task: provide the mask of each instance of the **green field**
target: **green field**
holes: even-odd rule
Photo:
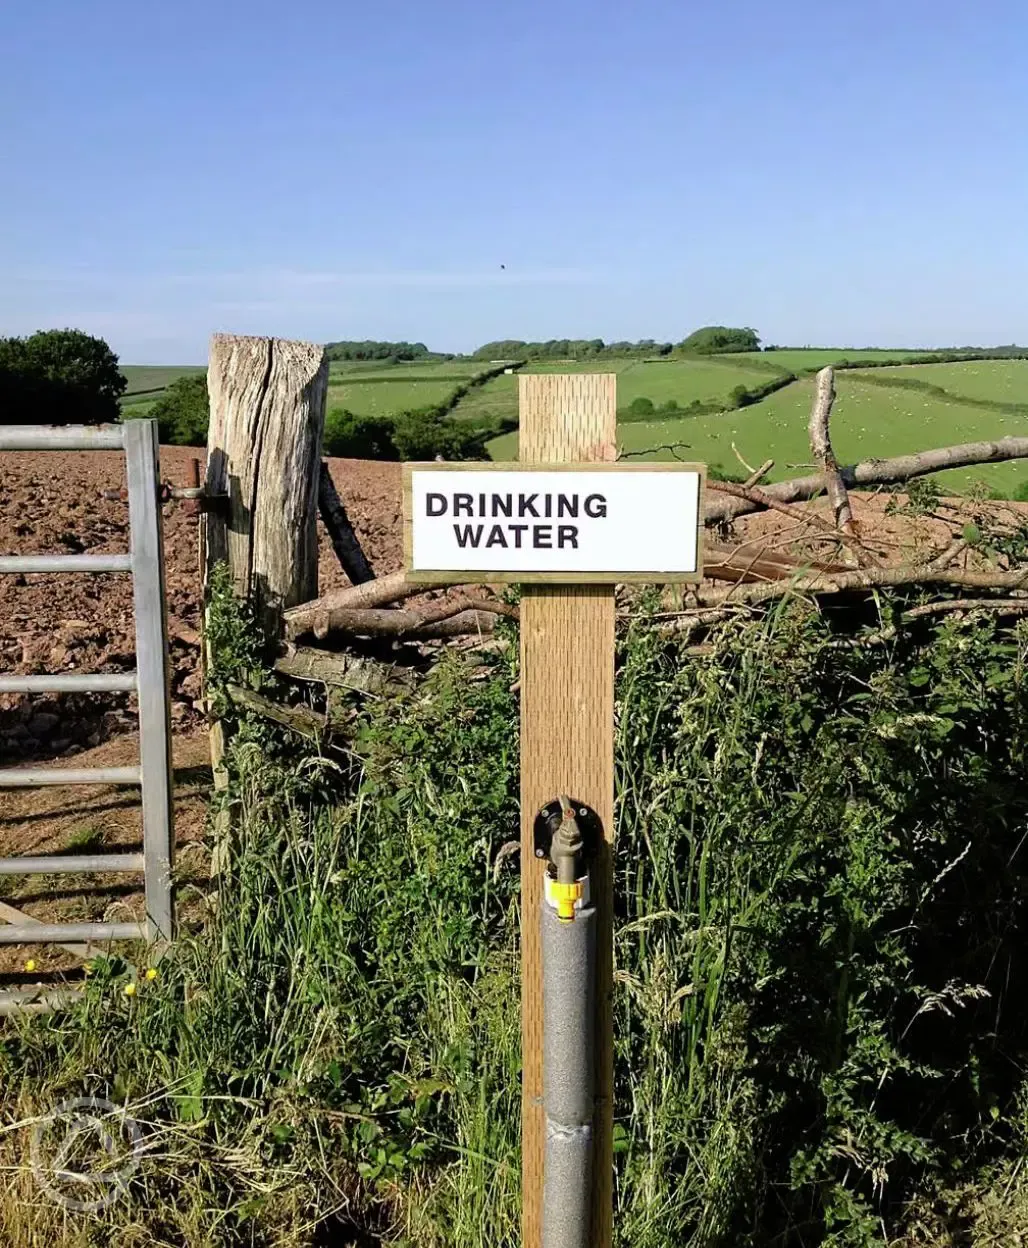
[[[373,361],[333,362],[331,366],[327,404],[328,410],[343,408],[359,415],[390,417],[406,411],[434,406],[445,402],[457,387],[467,385],[474,377],[489,368],[482,361],[452,360],[426,363],[412,362],[391,365]]]
[[[932,364],[871,370],[866,373],[854,371],[852,376],[875,383],[893,380],[904,381],[914,380],[940,387],[952,394],[976,399],[1028,405],[1028,360],[992,360],[982,361]]]
[[[454,359],[449,361],[409,362],[390,364],[379,361],[331,361],[330,366],[330,384],[341,378],[367,380],[406,380],[410,381],[433,380],[444,380],[465,381],[488,367],[482,361]]]
[[[446,400],[459,382],[448,380],[396,380],[377,378],[361,380],[350,380],[329,386],[327,403],[328,409],[343,408],[360,415],[389,417],[404,411],[439,404]]]
[[[627,408],[636,398],[649,398],[657,408],[674,401],[682,409],[695,401],[727,404],[729,394],[735,386],[758,387],[769,380],[768,370],[737,362],[735,356],[716,359],[670,359],[642,360],[635,358],[585,361],[530,363],[520,371],[526,373],[576,372],[615,372],[618,376],[618,409]],[[513,375],[501,375],[465,396],[454,411],[453,416],[458,419],[489,417],[517,418],[517,378]]]
[[[122,402],[131,400],[136,396],[146,393],[151,395],[163,389],[177,378],[207,371],[203,365],[186,366],[122,365],[120,370],[128,383]]]
[[[847,463],[870,458],[879,458],[980,439],[991,439],[1028,433],[1028,421],[1019,413],[985,409],[960,402],[961,393],[971,398],[1009,393],[1015,402],[1018,376],[1028,381],[1028,362],[1010,361],[915,366],[865,373],[846,371],[836,374],[837,399],[832,418],[833,444],[840,461]],[[806,377],[753,406],[710,415],[673,417],[643,422],[623,422],[619,427],[619,449],[643,459],[690,458],[736,472],[742,469],[731,445],[752,465],[773,457],[777,463],[768,480],[780,480],[803,473],[810,462],[807,426],[814,382]],[[1028,463],[1010,462],[939,473],[939,482],[953,489],[967,489],[974,481],[984,481],[989,487],[1006,493],[1028,479]],[[894,385],[879,384],[877,379],[894,371],[900,380],[935,379],[944,368],[950,398]],[[516,432],[491,441],[489,448],[494,459],[513,458],[518,453]],[[655,448],[682,443],[674,452]]]
[[[766,369],[773,365],[779,372],[798,372],[837,364],[844,360],[850,362],[865,361],[900,360],[917,357],[926,353],[918,350],[890,350],[831,348],[788,348],[769,352],[741,353],[718,358],[754,365]]]

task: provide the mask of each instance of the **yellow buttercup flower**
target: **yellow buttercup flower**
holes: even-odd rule
[[[152,967],[147,969],[145,977],[148,981],[155,981],[158,977],[158,970]]]
[[[136,995],[137,987],[135,983],[131,982],[126,984],[123,991],[126,996],[132,996]]]
[[[25,964],[25,970],[30,973],[35,971],[37,968],[37,962],[33,959],[28,959]]]

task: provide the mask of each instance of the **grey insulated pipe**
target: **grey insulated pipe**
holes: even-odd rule
[[[546,902],[540,907],[543,969],[543,1086],[546,1127],[542,1233],[542,1248],[589,1248],[591,1207],[593,1145],[596,911],[585,898],[571,921],[560,918],[554,906]]]

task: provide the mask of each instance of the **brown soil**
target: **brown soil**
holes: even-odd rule
[[[130,578],[122,575],[59,575],[0,576],[0,671],[20,674],[121,671],[134,666],[134,621]],[[102,498],[102,492],[124,486],[123,456],[117,453],[26,453],[0,455],[0,553],[114,553],[128,550],[127,505]],[[199,708],[199,595],[197,521],[179,503],[165,507],[165,547],[171,657],[177,841],[180,872],[206,871],[200,851],[210,777],[206,729]],[[40,764],[73,756],[80,767],[133,764],[138,756],[134,699],[126,695],[0,695],[0,765]],[[137,790],[91,787],[0,790],[0,856],[60,852],[78,847],[103,852],[140,846],[141,825]],[[140,915],[143,900],[136,877],[0,877],[0,901],[37,918],[65,922]],[[332,473],[369,559],[379,574],[399,568],[402,558],[399,465],[332,460]],[[0,985],[29,981],[77,966],[77,958],[54,947],[0,946]],[[192,449],[171,447],[161,451],[163,480],[186,483]],[[321,536],[322,590],[347,583],[325,534]],[[29,976],[22,968],[30,956],[40,968]]]
[[[134,631],[130,578],[118,575],[0,576],[0,672],[34,673],[119,671],[134,665]],[[0,459],[0,553],[101,553],[127,550],[127,506],[100,496],[124,485],[121,454],[97,453],[5,453]],[[179,843],[186,860],[201,836],[209,775],[206,732],[199,706],[199,595],[197,520],[176,502],[164,508]],[[0,765],[39,763],[77,754],[80,765],[114,765],[135,760],[135,707],[128,695],[0,695]],[[98,788],[84,789],[0,790],[0,855],[64,850],[84,841],[110,848],[138,843],[140,832],[136,793]],[[402,564],[401,475],[398,463],[329,460],[333,477],[361,542],[377,574],[392,572]],[[101,917],[110,907],[138,907],[141,901],[134,882],[93,880],[90,888],[41,878],[0,883],[0,899],[39,917]],[[916,550],[942,549],[960,530],[961,518],[951,509],[924,521],[886,514],[886,498],[853,496],[860,531],[890,563]],[[783,547],[809,532],[776,512],[737,521],[736,538]],[[162,448],[162,476],[170,483],[186,483],[194,449]],[[321,591],[347,584],[324,531],[321,537]],[[0,947],[0,973],[22,964],[27,951]],[[1022,519],[1028,507],[997,503],[994,509]],[[70,957],[55,952],[45,964],[53,969],[70,964]],[[824,555],[824,547],[813,545],[798,553]]]

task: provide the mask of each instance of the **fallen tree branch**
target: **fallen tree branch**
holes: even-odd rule
[[[288,707],[273,701],[249,689],[234,684],[230,684],[225,687],[229,697],[235,705],[254,712],[281,724],[310,739],[318,739],[326,732],[327,722],[323,716],[303,707]]]
[[[792,505],[781,502],[767,490],[758,487],[739,485],[734,482],[708,482],[708,489],[753,502],[762,507],[780,512],[793,519],[797,519],[797,513]],[[838,530],[814,511],[808,511],[801,514],[804,520],[828,535],[832,540],[841,542],[853,551],[854,556],[862,567],[872,566],[873,561],[868,551],[854,534]]]
[[[962,538],[953,542],[927,564],[927,570],[934,572],[941,571],[952,564],[968,547],[968,542]]]
[[[744,483],[748,488],[757,485],[771,470],[775,464],[774,458],[768,458],[761,466],[752,472],[750,476]]]
[[[1006,437],[995,441],[968,443],[885,459],[872,459],[839,469],[841,479],[849,490],[869,485],[896,484],[913,478],[946,469],[1028,458],[1028,437]],[[765,486],[763,492],[783,503],[803,502],[813,498],[823,491],[825,482],[822,473]],[[763,505],[739,497],[708,499],[705,511],[705,524],[715,524],[745,514],[763,509]]]
[[[333,652],[307,647],[288,646],[286,652],[274,664],[275,670],[294,679],[335,686],[366,694],[380,694],[394,690],[409,689],[415,684],[415,673],[408,668],[379,663],[362,656]]]
[[[946,569],[932,570],[930,565],[907,565],[862,569],[829,574],[802,575],[791,580],[764,584],[737,586],[700,592],[696,596],[702,606],[733,604],[755,605],[789,594],[831,595],[845,591],[918,584],[941,584],[973,588],[1018,590],[1028,588],[1028,567],[1016,572],[978,571]]]
[[[305,614],[333,608],[358,608],[383,606],[423,591],[424,586],[410,585],[403,570],[379,577],[360,585],[331,591],[318,599],[303,603],[287,610],[282,614],[285,621],[296,620]]]
[[[319,510],[338,560],[354,587],[375,580],[375,574],[365,555],[334,484],[327,464],[323,460],[320,465],[318,497]]]
[[[831,444],[829,428],[830,417],[836,394],[834,386],[834,373],[832,367],[826,367],[817,372],[814,398],[809,421],[809,433],[811,448],[815,458],[823,467],[826,490],[833,509],[836,527],[850,536],[854,533],[853,515],[847,491]]]
[[[739,451],[734,441],[730,443],[733,452],[739,462],[749,475],[753,476],[757,470],[745,460]]]
[[[317,600],[292,608],[283,614],[285,636],[290,640],[308,633],[322,639],[331,631],[349,631],[346,619],[364,611],[369,621],[395,616],[398,625],[402,617],[410,626],[416,620],[420,626],[443,621],[464,612],[475,611],[518,618],[517,608],[494,599],[462,597],[417,611],[381,610],[377,608],[400,597],[409,597],[425,591],[426,585],[408,585],[402,572],[370,582],[357,588],[334,591]],[[393,627],[384,623],[374,629],[377,635],[394,635]]]
[[[509,611],[496,609],[501,604],[483,603],[469,609],[466,602],[455,606],[448,605],[433,614],[395,609],[332,610],[323,615],[314,631],[320,641],[333,634],[394,639],[421,640],[490,633],[494,629],[497,616]]]
[[[866,646],[871,647],[885,644],[898,636],[901,626],[911,620],[955,611],[988,611],[996,614],[1017,615],[1028,613],[1028,599],[1019,598],[995,598],[991,599],[957,599],[921,604],[903,611],[895,624],[873,633],[851,638],[841,638],[831,643],[831,647],[837,649],[853,649]]]
[[[768,581],[787,579],[802,571],[842,572],[847,569],[842,565],[801,558],[776,550],[765,542],[757,546],[754,538],[754,549],[747,550],[746,545],[730,546],[706,540],[704,544],[704,576],[709,579],[737,582]],[[833,541],[839,536],[832,530]]]

